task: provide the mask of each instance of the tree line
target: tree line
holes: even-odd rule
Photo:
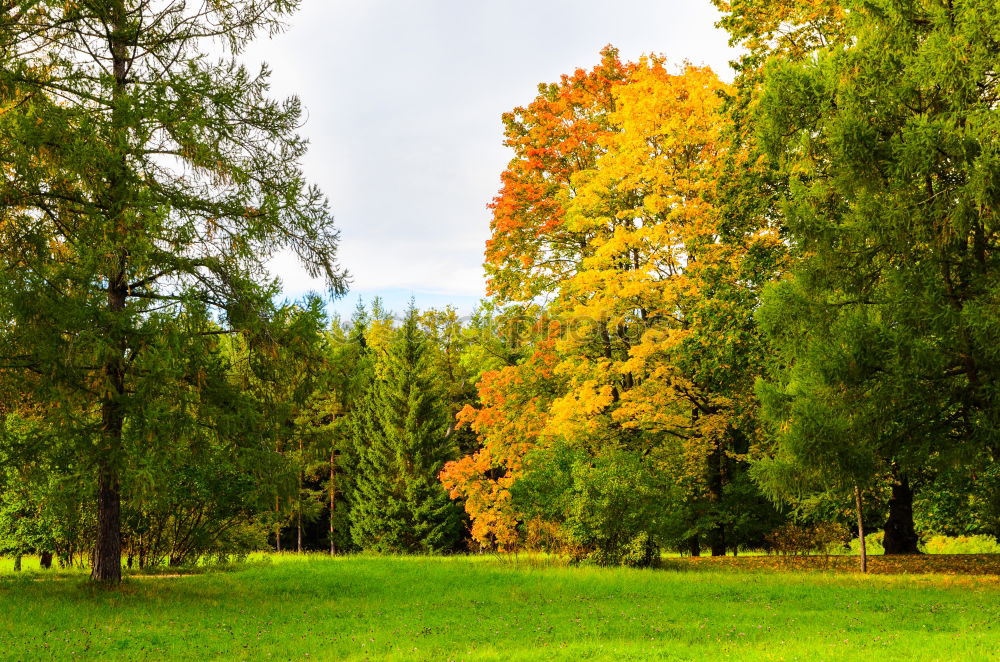
[[[625,63],[607,46],[596,65],[539,86],[536,98],[502,116],[512,160],[502,174],[484,258],[490,296],[467,321],[452,310],[409,310],[398,320],[377,301],[345,321],[327,319],[319,296],[283,304],[265,265],[279,251],[292,251],[339,296],[349,281],[336,262],[337,235],[323,193],[303,180],[299,101],[269,99],[266,67],[252,73],[239,63],[240,48],[255,34],[279,31],[296,2],[32,2],[0,4],[0,169],[4,174],[0,199],[0,389],[0,545],[15,556],[38,551],[45,563],[90,561],[95,579],[115,583],[124,565],[180,564],[257,549],[404,552],[547,549],[599,564],[654,565],[664,548],[695,554],[787,547],[787,538],[834,539],[881,527],[885,553],[917,553],[920,533],[1000,533],[997,220],[1000,192],[997,69],[1000,14],[987,0],[715,1],[740,56],[732,85],[704,66],[672,66],[656,55]],[[204,55],[208,43],[228,54],[222,60]]]

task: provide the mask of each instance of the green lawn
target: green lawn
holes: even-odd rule
[[[671,563],[673,569],[652,571],[566,567],[531,559],[473,558],[327,558],[286,556],[263,559],[235,570],[186,575],[132,576],[119,592],[90,587],[81,571],[38,572],[33,560],[20,575],[11,574],[9,559],[0,563],[0,654],[5,659],[335,659],[505,660],[509,659],[724,660],[1000,660],[1000,583],[997,576],[901,575],[858,576],[850,573],[805,572],[791,573],[707,563]]]

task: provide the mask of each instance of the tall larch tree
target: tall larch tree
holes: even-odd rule
[[[227,371],[201,369],[220,333],[241,333],[260,362],[268,357],[277,286],[266,270],[267,261],[280,250],[291,250],[337,294],[345,282],[335,263],[336,235],[323,193],[305,183],[299,164],[306,143],[295,133],[302,120],[299,100],[274,101],[268,97],[268,69],[250,72],[235,59],[242,47],[257,35],[274,33],[299,3],[292,0],[231,0],[207,2],[124,0],[79,1],[33,0],[0,7],[0,106],[8,110],[0,116],[2,189],[0,193],[0,351],[3,379],[22,380],[34,401],[50,404],[45,422],[52,435],[72,441],[96,478],[98,523],[93,558],[93,579],[115,583],[121,575],[120,521],[122,472],[129,454],[165,445],[199,422],[198,405],[174,412],[163,401],[187,399],[200,406],[222,406],[232,414],[213,433],[259,452],[271,426],[265,412],[254,414],[247,399],[229,389],[214,388]],[[40,442],[26,451],[45,452]]]

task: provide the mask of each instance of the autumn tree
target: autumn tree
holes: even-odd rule
[[[487,241],[485,266],[493,305],[515,304],[501,316],[506,338],[530,337],[542,343],[534,350],[530,341],[520,348],[498,348],[504,359],[499,366],[483,374],[479,386],[480,407],[468,405],[458,418],[478,434],[482,447],[447,465],[442,477],[453,498],[466,498],[465,505],[473,520],[473,537],[481,544],[510,548],[517,543],[517,517],[510,505],[509,487],[518,476],[523,455],[536,443],[557,383],[552,374],[554,330],[547,321],[536,327],[536,321],[545,316],[531,306],[533,297],[552,294],[588,251],[587,238],[565,226],[564,197],[571,194],[573,173],[592,166],[603,150],[598,139],[608,131],[607,115],[613,108],[613,89],[623,82],[630,67],[619,60],[617,50],[610,46],[601,51],[601,63],[590,71],[579,69],[555,83],[538,85],[538,95],[531,103],[503,115],[505,143],[515,154],[501,177],[501,190],[492,203],[491,238]]]
[[[734,246],[722,241],[715,183],[724,157],[722,99],[725,86],[706,68],[689,67],[674,75],[658,59],[651,58],[629,65],[616,65],[614,81],[590,108],[565,116],[549,112],[533,114],[532,132],[508,121],[509,142],[517,155],[503,177],[501,193],[494,204],[494,235],[486,251],[492,288],[503,298],[548,293],[555,332],[530,360],[483,377],[480,390],[483,406],[462,415],[481,431],[484,450],[449,467],[448,483],[456,494],[466,494],[474,520],[491,512],[478,502],[506,497],[509,486],[482,481],[495,461],[517,469],[528,451],[564,441],[594,458],[619,451],[635,454],[639,462],[654,463],[689,490],[690,501],[711,504],[695,510],[688,527],[692,537],[711,532],[713,552],[724,553],[726,525],[731,532],[736,518],[723,512],[724,487],[742,473],[753,434],[752,362],[747,358],[758,343],[752,316],[760,276],[746,271],[743,256],[752,251],[767,252],[779,243],[775,233],[761,230]],[[549,109],[554,101],[577,94],[582,71],[555,90],[547,87],[528,109]],[[543,160],[567,151],[564,134],[576,121],[590,133],[569,143],[585,151],[571,159]],[[506,420],[532,429],[494,433],[491,428]],[[514,291],[504,284],[516,273],[518,284],[532,283],[530,290]],[[502,518],[493,512],[491,519],[510,522],[509,507]],[[515,456],[489,457],[496,448]],[[526,205],[526,191],[542,196]],[[615,467],[634,466],[623,455]],[[509,484],[520,474],[501,472]],[[492,436],[510,439],[495,445]]]
[[[688,502],[696,505],[690,532],[706,534],[714,554],[724,554],[739,511],[754,509],[754,497],[728,511],[724,505],[727,486],[741,477],[754,432],[752,387],[758,339],[752,316],[760,275],[745,268],[747,252],[767,253],[779,242],[775,233],[764,230],[734,243],[723,240],[716,182],[726,153],[722,94],[726,88],[710,70],[690,66],[672,75],[658,59],[643,60],[615,94],[616,108],[609,118],[616,130],[601,141],[606,149],[594,168],[575,175],[576,194],[567,204],[567,225],[587,235],[594,254],[584,259],[576,274],[565,282],[555,304],[578,328],[558,346],[564,358],[557,370],[568,376],[569,392],[554,404],[552,428],[566,438],[591,439],[598,446],[677,455],[673,478],[689,488]]]
[[[520,541],[520,525],[523,519],[512,503],[510,488],[523,474],[524,457],[532,450],[546,445],[543,435],[553,400],[562,390],[561,381],[552,373],[557,357],[553,350],[558,325],[536,310],[533,315],[519,308],[512,319],[502,320],[497,328],[498,335],[512,337],[512,342],[494,352],[493,357],[503,357],[501,366],[483,373],[478,382],[478,402],[466,405],[458,414],[458,423],[476,433],[479,443],[478,448],[445,465],[439,477],[453,499],[461,499],[472,521],[471,535],[480,546],[510,551],[517,548]]]
[[[295,251],[313,275],[323,275],[332,291],[340,292],[345,282],[334,261],[336,237],[322,192],[304,183],[299,164],[306,143],[294,133],[302,120],[297,99],[276,102],[268,98],[268,70],[249,71],[234,59],[255,35],[277,31],[297,3],[280,0],[198,3],[121,0],[70,3],[40,0],[5,4],[0,11],[0,105],[11,110],[0,115],[2,272],[0,280],[0,349],[4,380],[21,380],[35,402],[49,404],[44,427],[75,444],[81,460],[96,477],[97,527],[93,561],[93,579],[114,584],[121,575],[121,485],[129,457],[143,449],[163,449],[204,424],[232,450],[259,452],[272,441],[275,419],[252,408],[251,398],[223,386],[229,371],[215,367],[219,334],[243,334],[261,370],[273,349],[276,282],[271,281],[264,265],[279,249]],[[225,414],[222,425],[205,415],[208,409]],[[23,449],[30,454],[45,453],[44,445]],[[220,48],[226,57],[207,56]]]
[[[608,45],[601,53],[601,63],[592,70],[577,69],[572,75],[564,75],[558,83],[539,84],[537,97],[528,105],[504,114],[505,145],[514,151],[514,156],[501,176],[501,190],[492,203],[491,236],[486,245],[486,269],[489,290],[501,303],[531,300],[534,296],[553,292],[563,278],[572,273],[587,249],[587,239],[564,225],[565,211],[561,197],[572,193],[572,175],[593,165],[603,150],[598,141],[610,130],[607,119],[614,106],[613,90],[626,79],[630,66],[621,63],[616,49]]]

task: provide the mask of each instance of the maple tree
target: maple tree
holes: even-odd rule
[[[517,155],[503,175],[501,193],[494,202],[493,234],[486,251],[491,288],[502,299],[550,294],[549,314],[558,321],[530,359],[484,376],[480,386],[481,409],[468,408],[460,416],[480,433],[484,448],[447,467],[443,478],[454,496],[465,496],[477,539],[493,538],[511,545],[516,514],[509,501],[509,488],[519,477],[525,455],[562,438],[596,456],[618,447],[654,455],[650,458],[690,488],[692,498],[708,498],[717,512],[734,453],[747,453],[748,435],[741,431],[749,414],[752,378],[745,355],[753,346],[752,309],[755,295],[742,285],[741,253],[778,242],[774,233],[758,232],[747,245],[733,246],[721,242],[715,182],[725,149],[722,141],[724,84],[707,68],[689,66],[673,75],[657,57],[621,66],[608,48],[597,79],[600,103],[589,107],[593,117],[579,113],[581,90],[594,90],[594,82],[581,70],[557,87],[543,86],[536,102],[506,118],[509,142]],[[726,549],[719,512],[712,513],[719,534],[712,551]],[[566,122],[566,108],[576,108],[575,122]]]
[[[500,194],[492,201],[491,238],[487,241],[485,265],[489,292],[502,302],[529,300],[536,295],[552,292],[561,280],[571,273],[587,249],[586,238],[566,227],[564,221],[565,211],[559,195],[573,191],[572,174],[593,166],[602,151],[600,138],[609,132],[608,115],[613,109],[615,89],[624,82],[632,65],[622,64],[615,48],[609,46],[601,51],[601,63],[590,71],[578,69],[571,75],[564,75],[558,83],[540,84],[538,96],[528,105],[504,114],[505,145],[514,150],[514,157],[502,174]]]
[[[741,467],[733,461],[746,454],[753,431],[753,355],[758,346],[752,312],[756,298],[742,260],[747,252],[767,252],[780,242],[776,234],[766,229],[736,243],[723,241],[718,204],[718,174],[726,152],[722,95],[727,88],[709,69],[687,66],[678,74],[670,74],[658,58],[641,60],[626,83],[616,91],[616,109],[609,119],[617,129],[602,140],[607,149],[594,169],[577,174],[578,194],[568,203],[567,224],[588,234],[593,254],[584,259],[578,272],[566,282],[555,305],[588,330],[562,342],[559,371],[567,376],[568,393],[553,405],[553,425],[564,437],[580,439],[594,434],[596,446],[624,446],[675,457],[663,467],[687,488],[690,501],[706,503],[692,532],[707,532],[714,554],[725,553],[726,520],[735,516],[721,508],[725,490]]]
[[[552,370],[557,358],[553,352],[553,338],[542,338],[524,361],[484,373],[478,385],[479,406],[467,405],[458,415],[458,421],[475,431],[480,442],[480,448],[444,466],[440,478],[453,499],[464,498],[464,506],[472,521],[471,535],[479,544],[508,550],[517,546],[519,515],[511,503],[510,487],[522,475],[524,456],[538,445],[549,416],[548,412],[559,384]]]

